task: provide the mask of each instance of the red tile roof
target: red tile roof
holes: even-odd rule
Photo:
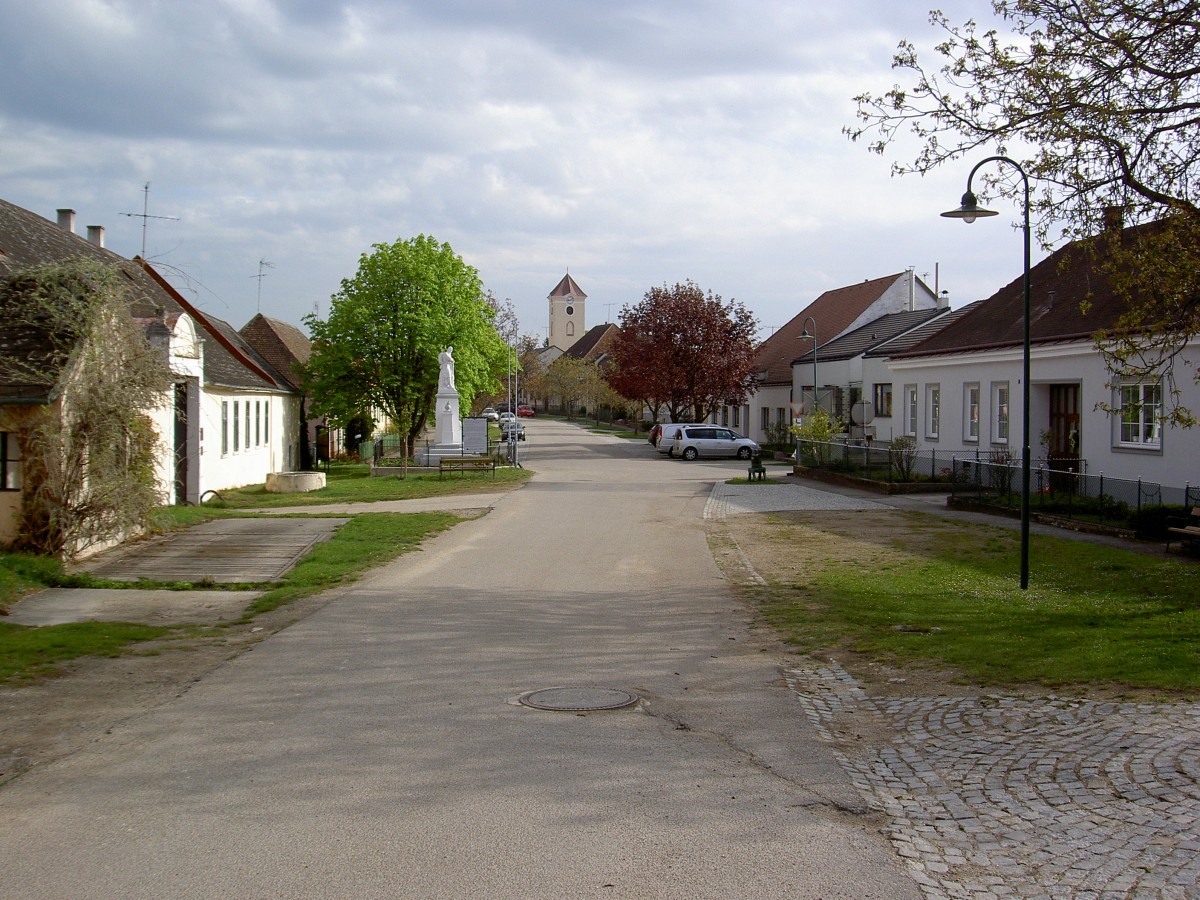
[[[803,333],[805,319],[811,315],[814,321],[818,347],[838,337],[890,287],[903,273],[898,273],[825,292],[767,339],[758,347],[755,369],[760,375],[759,384],[792,384],[792,361],[812,349],[812,341],[799,337]]]

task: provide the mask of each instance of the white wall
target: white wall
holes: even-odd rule
[[[947,450],[978,450],[982,454],[1006,448],[1019,460],[1022,446],[1022,356],[1020,347],[1006,350],[924,359],[889,361],[893,391],[893,424],[896,435],[904,432],[904,386],[916,385],[918,446]],[[1078,454],[1087,461],[1087,474],[1134,480],[1141,479],[1173,487],[1200,484],[1200,429],[1162,428],[1159,445],[1139,446],[1122,443],[1118,418],[1097,407],[1102,404],[1117,405],[1117,394],[1110,385],[1111,376],[1089,341],[1033,348],[1031,358],[1030,447],[1035,462],[1045,455],[1040,438],[1050,423],[1050,384],[1076,384],[1080,386]],[[965,385],[980,385],[980,436],[974,441],[965,433]],[[1010,407],[1008,441],[1004,441],[996,432],[996,386],[1008,384]],[[1182,403],[1194,410],[1200,407],[1200,389],[1186,370],[1177,381],[1183,389]],[[928,433],[930,387],[937,385],[940,391],[939,435],[935,438]]]
[[[200,443],[202,492],[262,483],[269,473],[294,469],[298,461],[296,445],[299,425],[299,398],[284,394],[216,388],[210,385],[201,398],[199,414],[203,437]]]

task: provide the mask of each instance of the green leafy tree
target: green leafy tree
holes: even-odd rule
[[[438,354],[453,346],[456,387],[467,409],[476,394],[496,390],[505,367],[506,348],[494,325],[498,308],[484,289],[477,272],[447,245],[423,235],[403,241],[375,245],[372,253],[362,255],[356,276],[342,281],[341,289],[333,296],[328,318],[304,317],[314,345],[305,373],[316,413],[328,416],[331,422],[341,428],[366,409],[382,410],[411,442],[422,433],[433,410],[439,377]]]
[[[147,526],[154,510],[164,502],[155,470],[159,440],[147,413],[166,402],[171,380],[165,357],[150,345],[142,328],[132,318],[124,279],[118,269],[80,260],[26,269],[0,281],[0,316],[7,337],[0,349],[0,382],[48,398],[46,404],[27,406],[25,415],[0,414],[0,429],[18,434],[23,470],[22,503],[15,550],[69,558],[90,547],[124,537]]]
[[[939,11],[931,12],[931,22],[945,37],[936,49],[942,64],[927,67],[909,41],[901,42],[892,63],[911,80],[880,95],[864,93],[857,97],[859,125],[844,130],[854,141],[866,137],[870,150],[883,154],[916,138],[916,156],[893,165],[894,173],[926,173],[952,160],[994,152],[1017,159],[1031,178],[1031,209],[1039,239],[1047,247],[1059,240],[1104,236],[1082,246],[1128,303],[1128,311],[1116,325],[1096,335],[1098,347],[1116,374],[1137,377],[1165,374],[1174,402],[1169,417],[1179,424],[1196,424],[1192,412],[1179,404],[1170,364],[1200,332],[1200,57],[1200,7],[1195,0],[993,0],[993,12],[1006,33],[969,21],[957,26]],[[985,191],[1016,199],[1023,188],[1010,168],[985,172]],[[1116,211],[1129,226],[1156,221],[1155,227],[1105,231],[1106,218]]]
[[[622,308],[620,332],[613,345],[614,367],[608,379],[611,386],[621,396],[644,401],[656,410],[665,405],[672,421],[680,421],[680,416],[690,416],[692,421],[703,421],[714,409],[725,403],[742,403],[754,387],[754,347],[758,326],[755,317],[742,303],[705,292],[690,280],[683,284],[651,288],[639,304]]]

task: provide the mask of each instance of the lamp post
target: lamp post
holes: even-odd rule
[[[971,187],[973,177],[980,167],[990,162],[1006,163],[1016,169],[1023,181],[1023,227],[1024,249],[1023,292],[1023,348],[1022,397],[1023,428],[1020,545],[1020,589],[1028,589],[1029,572],[1030,470],[1031,463],[1030,440],[1030,209],[1028,176],[1018,163],[1006,156],[991,156],[975,165],[968,176],[967,189],[962,198],[960,208],[942,213],[944,217],[961,219],[969,225],[977,218],[999,215],[996,211],[980,208]]]
[[[800,339],[811,340],[813,345],[812,353],[813,357],[813,380],[814,412],[818,407],[817,380],[817,339],[815,333],[815,321],[812,316],[807,316],[804,321],[802,334],[800,335]],[[809,331],[809,323],[812,323],[812,332]]]

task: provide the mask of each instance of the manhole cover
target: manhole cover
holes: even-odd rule
[[[637,695],[623,690],[603,688],[581,688],[557,687],[528,692],[520,696],[519,702],[523,705],[543,710],[576,712],[618,709],[632,705],[638,701]]]

